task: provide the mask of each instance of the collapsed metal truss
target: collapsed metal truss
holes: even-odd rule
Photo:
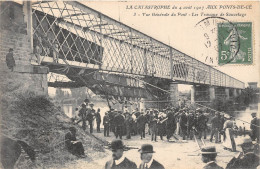
[[[33,33],[34,49],[41,57],[42,63],[55,64],[66,64],[64,60],[72,66],[79,68],[89,69],[135,75],[143,77],[151,77],[167,79],[177,81],[180,83],[199,84],[204,84],[235,88],[244,88],[244,83],[177,50],[172,47],[111,18],[78,2],[68,1],[53,1],[55,2],[40,1],[32,4]]]

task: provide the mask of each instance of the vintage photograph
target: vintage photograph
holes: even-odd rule
[[[260,27],[260,1],[139,1],[135,0],[123,1],[109,1],[105,0],[89,1],[21,1],[0,1],[0,164],[0,168],[7,169],[155,169],[260,169],[260,152],[259,148],[260,138]]]

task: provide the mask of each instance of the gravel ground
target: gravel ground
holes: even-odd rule
[[[140,148],[142,144],[148,143],[153,145],[156,152],[154,155],[154,158],[164,165],[166,169],[179,169],[183,168],[188,169],[193,169],[202,168],[204,164],[201,160],[201,156],[199,154],[199,148],[194,140],[189,140],[187,141],[183,140],[178,136],[179,140],[172,139],[172,141],[168,142],[165,140],[160,140],[158,136],[158,142],[151,142],[149,134],[148,136],[147,134],[145,139],[142,139],[138,136],[133,136],[131,140],[127,140],[123,137],[124,144],[133,147]],[[98,158],[92,159],[93,161],[86,160],[84,159],[80,159],[73,163],[66,165],[66,168],[80,168],[78,169],[88,168],[99,169],[104,168],[105,162],[111,159],[111,153],[109,149],[104,152],[107,154],[104,158]],[[224,150],[222,144],[220,143],[215,144],[210,142],[207,138],[204,143],[207,145],[215,145],[218,153],[217,162],[219,165],[225,168],[227,164],[233,156],[234,156],[239,152],[231,152],[227,150]],[[125,152],[125,156],[136,163],[138,166],[140,163],[140,155],[137,149],[131,149]],[[103,137],[103,133],[94,133],[95,136],[103,140],[107,140],[107,141],[111,142],[115,137],[112,132],[110,137]],[[240,147],[237,147],[237,150],[240,151]],[[237,142],[240,138],[236,138]]]

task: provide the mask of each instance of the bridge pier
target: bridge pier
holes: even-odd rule
[[[230,92],[229,88],[225,88],[226,99],[229,99],[230,97]]]
[[[215,87],[213,86],[209,86],[209,92],[210,102],[214,100],[216,98],[216,94]]]
[[[179,97],[178,88],[178,84],[173,82],[171,84],[170,82],[169,89],[170,87],[170,92],[169,97],[170,95],[169,99],[170,97],[170,103],[173,104],[171,105],[175,107],[178,106]]]
[[[232,92],[233,92],[233,96],[234,98],[238,96],[237,89],[233,89]]]
[[[32,50],[31,45],[32,40],[31,31],[31,21],[27,18],[31,18],[27,14],[28,10],[30,10],[28,2],[23,2],[22,7],[18,5],[13,5],[14,2],[4,2],[7,4],[1,4],[4,6],[10,3],[10,7],[6,6],[9,10],[9,12],[3,12],[1,15],[1,23],[4,26],[0,28],[1,39],[0,41],[1,47],[1,51],[0,55],[2,59],[0,59],[0,69],[2,73],[0,77],[0,86],[2,90],[0,95],[4,96],[6,94],[8,95],[12,93],[21,93],[30,91],[37,95],[48,95],[48,85],[47,80],[48,68],[43,66],[31,64],[31,59],[35,57]],[[8,67],[5,62],[6,55],[9,53],[9,48],[13,48],[13,56],[15,61],[15,65],[12,72]],[[12,13],[12,17],[10,18],[11,13]]]

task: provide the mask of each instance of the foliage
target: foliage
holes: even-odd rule
[[[26,127],[32,126],[35,128],[49,128],[53,122],[54,119],[50,120],[54,115],[56,111],[54,104],[52,103],[50,99],[45,96],[38,96],[33,93],[29,92],[26,93],[16,95],[16,100],[13,104],[12,111],[19,114],[20,118],[21,121],[24,127],[28,126]]]
[[[258,98],[256,97],[258,97],[257,92],[259,92],[258,89],[250,88],[248,87],[243,90],[242,91],[240,96],[239,94],[239,96],[235,98],[236,102],[237,103],[241,105],[241,104],[247,106],[251,103],[255,103],[258,102]]]

